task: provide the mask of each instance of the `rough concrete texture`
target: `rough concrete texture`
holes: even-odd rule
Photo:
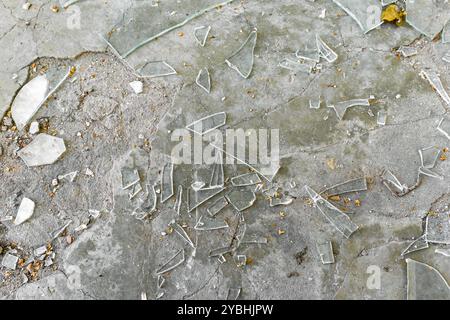
[[[211,10],[140,48],[124,60],[100,38],[102,34],[121,55],[142,41],[216,2],[203,0],[181,1],[83,0],[63,9],[57,1],[32,0],[29,9],[24,8],[25,1],[1,0],[0,13],[0,116],[4,116],[0,136],[0,205],[2,255],[9,252],[21,258],[15,271],[1,267],[0,296],[5,299],[140,299],[143,292],[150,299],[226,299],[230,288],[242,288],[239,299],[406,299],[407,284],[406,263],[400,255],[412,240],[424,234],[426,216],[442,211],[446,225],[448,218],[450,165],[445,153],[450,141],[435,128],[448,111],[448,106],[420,74],[422,70],[439,71],[444,88],[450,90],[449,63],[442,60],[450,45],[427,38],[409,25],[384,24],[364,35],[356,22],[331,0],[237,1]],[[239,214],[229,206],[214,219],[227,222],[229,228],[212,231],[198,231],[193,228],[215,198],[188,214],[184,200],[179,217],[174,210],[175,195],[142,221],[133,216],[138,199],[130,199],[121,184],[121,168],[132,161],[144,184],[155,185],[175,143],[171,139],[172,131],[218,111],[227,113],[226,128],[280,129],[281,168],[271,183],[264,181],[264,188],[272,186],[296,198],[291,205],[270,207],[266,196],[258,192],[255,205]],[[16,154],[36,136],[16,130],[10,118],[10,106],[20,87],[37,75],[45,73],[53,86],[73,65],[76,71],[34,116],[43,131],[64,139],[68,151],[52,165],[29,168]],[[368,190],[341,196],[330,201],[347,212],[359,229],[347,240],[312,206],[302,186],[307,185],[317,190],[357,177],[367,177]],[[415,183],[420,162],[418,149],[435,146],[443,151],[434,171],[445,177],[441,180],[428,177],[412,192],[400,198],[389,192],[379,177],[387,168],[409,187]],[[278,63],[313,42],[316,33],[340,56],[333,64],[321,59],[322,69],[310,74],[281,69]],[[246,80],[224,63],[256,27],[258,33],[251,76]],[[429,248],[409,254],[409,258],[431,265],[450,282],[450,258],[434,252],[446,245],[429,243]],[[208,256],[212,249],[232,245],[245,223],[246,234],[266,238],[267,244],[241,244],[233,256],[226,253],[224,263]],[[173,185],[187,188],[208,170],[204,165],[175,165]],[[135,72],[147,62],[164,60],[177,71],[176,75],[144,79]],[[6,217],[15,216],[22,197],[30,198],[37,204],[32,218],[17,227]],[[370,107],[352,107],[340,121],[329,105],[342,101],[373,96]],[[158,289],[156,271],[180,249],[185,249],[185,262],[164,275],[166,282]],[[336,263],[323,266],[315,246],[324,240],[332,241]],[[199,70],[208,67],[212,86],[209,94],[194,83]],[[175,218],[197,245],[194,251],[168,225]],[[195,43],[194,28],[205,25],[212,27],[204,48]],[[47,245],[45,259],[55,256],[51,265],[41,261],[27,262],[35,248]],[[249,171],[245,165],[225,165],[227,179]],[[416,47],[419,54],[406,58],[395,52],[402,44]],[[143,93],[136,95],[129,83],[138,80],[144,82]],[[381,110],[388,112],[387,125],[378,125],[376,114]],[[322,99],[321,109],[309,109],[309,100]],[[246,266],[236,266],[236,254],[246,256]],[[71,221],[66,230],[52,240],[52,233]],[[58,176],[77,171],[74,181]]]

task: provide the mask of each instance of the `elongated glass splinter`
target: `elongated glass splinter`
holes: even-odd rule
[[[448,105],[450,105],[450,98],[441,81],[440,78],[439,74],[433,71],[422,71],[421,74],[431,85],[433,88],[445,102]]]
[[[193,248],[195,249],[196,246],[195,245],[184,229],[177,223],[174,221],[172,221],[169,225],[181,238]]]
[[[354,179],[353,179],[333,186],[324,190],[324,191],[320,192],[320,194],[325,194],[328,196],[332,196],[339,195],[352,192],[365,191],[367,190],[367,182],[365,177]]]
[[[359,227],[352,222],[348,216],[329,202],[323,198],[321,196],[308,186],[305,186],[305,188],[310,197],[313,201],[316,208],[328,219],[331,224],[347,238],[349,238]]]
[[[226,124],[226,113],[224,112],[219,112],[200,119],[186,126],[186,129],[200,135],[204,135]]]
[[[233,185],[234,186],[248,186],[257,184],[262,182],[258,174],[254,173],[249,173],[241,175],[231,178],[231,182]]]
[[[208,214],[212,217],[216,216],[216,215],[228,205],[228,203],[225,197],[220,197],[220,198],[216,200],[213,204],[210,205],[207,209]]]
[[[168,163],[163,166],[163,167],[161,171],[161,203],[163,203],[172,197],[174,193],[173,178],[173,163]]]
[[[326,60],[330,63],[331,63],[337,60],[338,56],[320,37],[319,35],[316,35],[316,42],[317,46],[320,56]]]
[[[161,275],[170,271],[174,269],[180,265],[185,261],[185,256],[184,249],[181,249],[172,257],[161,267],[156,271],[156,275]]]

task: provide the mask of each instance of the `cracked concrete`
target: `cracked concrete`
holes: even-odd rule
[[[444,176],[443,180],[425,178],[418,188],[404,197],[394,197],[378,178],[384,169],[390,169],[404,184],[413,185],[421,162],[417,150],[432,145],[446,150],[450,141],[435,129],[441,118],[448,114],[448,106],[419,74],[426,69],[439,71],[444,88],[450,90],[449,64],[442,60],[450,45],[428,39],[407,24],[401,27],[385,24],[364,35],[356,22],[330,0],[236,1],[208,12],[144,46],[123,60],[98,35],[104,36],[121,55],[138,43],[209,5],[211,1],[154,1],[84,0],[66,9],[52,10],[58,1],[33,1],[28,11],[14,0],[1,0],[0,8],[0,117],[9,118],[10,105],[22,85],[39,74],[46,74],[55,81],[73,65],[76,71],[34,116],[48,132],[64,139],[68,152],[51,166],[28,168],[15,153],[34,138],[9,126],[0,132],[0,181],[1,217],[15,216],[20,199],[25,196],[37,202],[35,213],[29,221],[19,226],[3,220],[0,230],[0,247],[15,251],[25,261],[35,248],[51,242],[56,263],[32,275],[19,266],[15,271],[1,269],[0,297],[8,299],[139,299],[143,291],[152,300],[164,292],[162,299],[226,299],[229,288],[242,288],[241,299],[406,299],[406,262],[399,256],[410,242],[423,234],[424,220],[429,211],[448,211],[450,163],[444,157],[439,160],[435,170]],[[173,210],[174,198],[163,204],[147,219],[140,221],[131,215],[136,204],[120,186],[120,167],[132,157],[143,181],[151,185],[159,180],[159,172],[176,142],[171,141],[171,132],[207,115],[223,111],[227,114],[226,128],[280,129],[281,168],[273,182],[296,199],[290,206],[272,207],[260,192],[254,206],[244,212],[247,233],[267,238],[268,244],[242,245],[237,253],[247,255],[247,266],[237,267],[231,256],[222,265],[208,256],[210,250],[235,243],[243,221],[229,206],[219,215],[231,228],[215,231],[195,232],[196,214],[205,213],[206,204],[189,215],[183,202],[181,218]],[[369,191],[345,195],[337,205],[346,208],[352,221],[361,228],[346,240],[307,200],[302,186],[308,185],[316,190],[362,176],[368,177]],[[277,66],[282,59],[294,56],[296,50],[312,43],[316,33],[340,56],[334,63],[322,62],[322,69],[314,74],[295,73]],[[258,30],[253,70],[249,79],[243,79],[223,62],[243,43],[253,27]],[[428,249],[412,253],[409,257],[435,267],[450,282],[450,260],[433,252],[444,245],[431,244]],[[177,75],[151,79],[138,77],[133,69],[153,60],[165,60],[177,71]],[[166,276],[164,288],[158,288],[155,270],[181,248],[185,249],[186,261]],[[181,184],[186,188],[206,170],[204,166],[179,165],[174,169],[175,188]],[[355,107],[348,110],[340,122],[328,104],[371,96],[375,97],[370,107]],[[315,243],[330,240],[333,244],[336,264],[322,265]],[[186,245],[167,225],[177,218],[197,244],[196,251]],[[198,70],[206,66],[211,74],[212,88],[210,95],[194,83]],[[213,27],[204,48],[196,44],[192,31],[201,24]],[[373,265],[380,270],[381,286],[374,289],[367,284]],[[415,46],[419,54],[409,58],[400,57],[395,51],[402,45]],[[229,178],[248,171],[245,166],[227,165],[224,172]],[[57,188],[51,183],[57,176],[78,170],[75,180],[60,179]],[[136,95],[128,83],[137,80],[144,82],[143,93]],[[64,235],[52,241],[51,233],[72,220]],[[377,125],[376,115],[382,109],[388,114],[386,127]],[[309,109],[309,100],[320,98],[323,102],[319,110]],[[89,210],[101,211],[99,218],[91,219]],[[295,256],[304,250],[305,254],[300,265]],[[76,228],[83,224],[89,225],[85,231]],[[326,18],[318,18],[324,8]]]

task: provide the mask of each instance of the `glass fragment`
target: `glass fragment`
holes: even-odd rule
[[[185,261],[185,254],[184,249],[181,249],[162,266],[156,271],[156,275],[161,275],[170,271],[174,269],[180,265]]]
[[[220,112],[205,117],[198,120],[186,126],[186,130],[187,129],[191,131],[200,135],[204,135],[226,124],[226,113],[224,112]]]
[[[261,183],[262,182],[257,173],[246,173],[248,174],[244,174],[231,178],[231,182],[233,186],[241,187],[245,186],[249,186]]]
[[[445,279],[439,271],[433,267],[424,263],[410,259],[406,259],[407,267],[407,300],[450,300],[450,288]]]
[[[173,163],[168,163],[163,166],[163,167],[161,171],[161,203],[163,203],[172,197],[174,193],[173,178]]]
[[[220,197],[207,208],[207,211],[210,216],[213,217],[215,216],[228,205],[228,203],[225,197]]]
[[[250,33],[248,37],[239,49],[234,53],[227,59],[225,61],[229,67],[237,71],[241,77],[247,79],[250,75],[252,71],[253,67],[254,59],[254,50],[256,45],[257,37],[257,31],[255,30]]]
[[[331,264],[335,263],[335,260],[333,252],[332,244],[331,240],[326,242],[317,244],[317,249],[319,253],[322,264],[326,265],[327,264]]]
[[[211,87],[211,81],[209,72],[207,68],[204,68],[200,69],[198,74],[196,78],[196,84],[206,91],[208,93],[210,93]]]

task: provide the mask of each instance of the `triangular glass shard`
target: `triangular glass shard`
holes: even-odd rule
[[[308,186],[305,186],[305,188],[310,197],[313,201],[315,206],[329,221],[333,226],[347,238],[349,238],[359,227],[352,222],[348,216],[329,202],[323,198],[321,196]]]
[[[368,0],[364,1],[358,0],[333,0],[333,2],[346,12],[349,16],[353,18],[364,33],[366,33],[376,28],[382,24],[381,17],[382,8],[381,4],[379,0]],[[376,16],[376,12],[381,13]]]
[[[131,168],[126,166],[121,168],[122,189],[125,190],[132,187],[133,186],[139,182],[140,182],[140,178],[138,170],[134,168]]]
[[[367,182],[365,177],[354,179],[353,179],[333,186],[324,190],[319,194],[325,194],[328,196],[332,196],[339,195],[347,193],[362,191],[366,191],[367,189]]]
[[[450,11],[448,7],[448,3],[444,1],[416,0],[406,0],[406,22],[418,31],[433,40],[444,28],[450,17]]]
[[[439,95],[444,101],[447,105],[450,105],[450,98],[441,81],[440,78],[439,74],[433,71],[422,71],[421,74],[431,85],[432,87]]]
[[[172,163],[168,163],[163,166],[163,167],[161,171],[161,203],[163,203],[172,197],[174,193],[173,178],[173,165]]]
[[[218,194],[224,190],[224,188],[220,187],[218,188],[212,189],[202,189],[196,192],[196,191],[190,188],[188,190],[188,204],[189,206],[188,211],[190,212]]]
[[[186,232],[179,224],[174,221],[172,221],[169,225],[183,240],[193,248],[195,249],[196,247],[194,243]]]
[[[254,58],[254,50],[256,45],[257,37],[257,31],[255,30],[250,33],[248,37],[239,49],[234,53],[227,59],[225,61],[229,67],[237,71],[239,75],[246,79],[250,76],[253,68]]]
[[[187,129],[191,131],[200,135],[204,135],[226,124],[226,113],[224,112],[220,112],[205,117],[198,120],[186,126],[186,130]]]
[[[429,245],[426,239],[425,235],[423,235],[415,240],[410,244],[408,246],[401,254],[402,258],[403,257],[408,254],[413,252],[429,248]]]
[[[65,144],[63,139],[59,138],[43,133],[36,136],[32,142],[25,147],[18,151],[17,154],[26,164],[29,167],[48,165],[52,164],[59,159],[66,150]]]
[[[215,216],[228,205],[228,202],[225,197],[221,197],[219,198],[207,208],[207,211],[210,216],[213,217]]]
[[[426,229],[425,234],[427,242],[432,243],[445,244],[450,245],[450,221],[449,212],[430,212],[426,218]]]
[[[194,37],[197,43],[201,46],[205,46],[209,33],[211,29],[211,26],[200,26],[195,28],[194,29]]]
[[[256,173],[248,173],[242,175],[231,178],[231,182],[233,186],[239,186],[237,187],[248,186],[258,184],[262,182],[258,174]]]
[[[222,229],[229,228],[229,226],[225,221],[221,221],[217,219],[207,218],[209,217],[203,216],[197,221],[197,222],[195,226],[194,227],[195,230],[200,231],[209,231],[218,230]]]
[[[161,267],[156,271],[156,275],[161,275],[170,271],[174,269],[180,265],[185,261],[185,256],[184,249],[181,249],[173,256]]]
[[[320,57],[324,58],[327,62],[331,63],[337,60],[338,56],[321,38],[319,35],[316,35],[316,42],[318,50],[320,54]]]
[[[213,165],[213,168],[210,180],[210,184],[209,187],[212,188],[223,187],[224,185],[224,177],[223,160],[223,156],[221,152],[217,150],[217,157],[216,161]]]
[[[329,108],[333,108],[334,109],[339,120],[342,120],[348,108],[356,106],[370,106],[370,100],[368,99],[352,99],[354,100],[350,100],[337,103],[338,104],[328,106]]]
[[[139,75],[146,78],[151,78],[167,76],[177,74],[176,70],[170,65],[167,62],[163,61],[153,61],[145,63],[140,69],[139,67],[138,71]]]
[[[386,170],[382,173],[381,178],[384,184],[392,191],[391,187],[393,187],[396,189],[394,193],[403,193],[407,188],[405,185],[401,184],[397,177],[390,171]]]
[[[74,172],[70,172],[66,174],[60,175],[58,176],[58,180],[62,180],[68,178],[69,181],[72,182],[73,182],[78,174],[78,171],[72,171]]]
[[[420,167],[419,170],[419,175],[424,175],[429,177],[438,179],[443,180],[444,178],[443,176],[438,174],[434,172],[429,169],[422,167]]]
[[[164,276],[163,276],[160,274],[159,273],[157,280],[157,285],[160,290],[163,286],[165,282],[165,280]]]
[[[320,60],[320,57],[319,52],[317,48],[317,46],[315,46],[314,49],[311,49],[307,47],[304,48],[306,49],[300,50],[302,49],[297,50],[295,54],[298,59],[305,60],[309,60],[319,64]]]
[[[400,53],[405,57],[410,57],[418,54],[418,52],[417,48],[408,46],[402,46],[396,51]]]
[[[308,73],[308,74],[312,73],[313,69],[313,67],[309,64],[303,63],[286,58],[279,63],[279,67],[286,69],[296,72]]]
[[[437,127],[437,130],[443,134],[444,134],[446,138],[450,140],[450,120],[446,118],[442,118],[439,123]]]
[[[256,196],[254,192],[250,189],[246,187],[238,187],[236,188],[235,188],[227,194],[225,196],[228,201],[236,210],[240,212],[245,210],[249,208],[253,205],[256,200]]]
[[[135,198],[143,189],[140,183],[139,182],[135,184],[130,188],[129,195],[129,199],[131,200]]]
[[[335,260],[333,252],[332,244],[331,240],[326,242],[317,244],[317,250],[320,256],[320,257],[322,264],[326,265],[327,264],[331,264],[335,263]]]
[[[196,84],[206,91],[208,93],[210,93],[211,87],[211,83],[210,76],[209,72],[207,68],[203,68],[201,69],[200,69],[198,74],[196,78]]]
[[[430,265],[410,259],[406,259],[407,267],[407,300],[450,300],[450,288],[448,283],[439,271]]]

